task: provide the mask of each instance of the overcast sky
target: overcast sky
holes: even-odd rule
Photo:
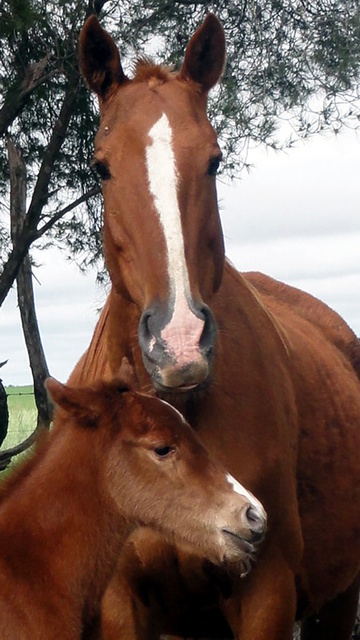
[[[353,131],[336,137],[318,136],[306,143],[299,143],[294,150],[278,153],[262,150],[253,151],[249,157],[254,166],[250,174],[244,173],[241,179],[233,185],[217,184],[228,257],[241,271],[258,270],[310,292],[322,299],[341,314],[360,336],[360,139]],[[67,262],[59,252],[53,251],[36,255],[43,266],[35,271],[38,282],[34,282],[39,323],[50,373],[64,382],[90,340],[96,322],[97,311],[104,301],[106,293],[95,284],[95,274],[81,275],[76,266]],[[19,321],[15,292],[11,293],[0,310],[0,361],[8,359],[0,374],[5,384],[31,384],[31,375]]]

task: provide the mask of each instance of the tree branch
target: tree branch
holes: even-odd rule
[[[68,127],[73,111],[74,104],[78,94],[79,82],[79,71],[76,69],[69,80],[58,119],[55,123],[51,137],[43,158],[32,197],[26,217],[25,224],[28,228],[34,228],[37,224],[40,218],[42,210],[48,199],[48,189],[51,178],[54,165],[66,136]]]
[[[97,186],[93,188],[74,201],[69,205],[59,211],[50,218],[50,220],[37,230],[36,237],[38,239],[41,237],[59,221],[63,217],[79,205],[87,201],[91,198],[101,193],[101,188],[98,184]]]
[[[23,79],[18,79],[8,91],[3,105],[0,111],[0,135],[4,135],[8,128],[23,109],[29,98],[32,91],[54,74],[54,71],[45,74],[45,69],[52,54],[48,53],[39,62],[31,64],[26,70]]]
[[[19,269],[22,262],[32,243],[40,238],[49,230],[65,215],[78,206],[101,192],[100,186],[95,186],[72,203],[59,211],[44,224],[40,229],[34,228],[23,227],[10,253],[0,276],[0,308],[5,299],[16,278]]]
[[[14,456],[28,449],[31,445],[35,443],[40,433],[44,431],[43,425],[39,423],[31,435],[27,438],[21,443],[13,447],[0,451],[0,472],[7,468],[11,461]]]

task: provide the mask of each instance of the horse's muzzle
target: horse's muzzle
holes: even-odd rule
[[[169,310],[158,305],[152,307],[143,312],[139,324],[138,336],[143,358],[144,365],[152,379],[155,388],[165,393],[178,392],[185,393],[206,384],[211,374],[215,348],[216,330],[216,324],[211,310],[205,304],[197,305],[193,302],[189,313],[184,317],[183,322],[171,320]]]

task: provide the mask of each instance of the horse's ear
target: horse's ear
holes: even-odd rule
[[[191,39],[187,47],[183,64],[180,73],[180,77],[193,80],[201,87],[203,93],[207,93],[218,81],[224,68],[225,58],[225,37],[223,29],[218,19],[212,14],[208,14],[204,22]]]
[[[79,46],[79,61],[81,71],[88,85],[98,96],[100,101],[106,100],[117,87],[127,80],[122,68],[119,53],[114,41],[111,37],[100,25],[95,15],[93,15],[87,19],[80,35]]]

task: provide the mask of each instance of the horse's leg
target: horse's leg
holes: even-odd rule
[[[317,615],[309,616],[303,623],[301,629],[301,640],[350,640],[356,617],[359,601],[360,576],[358,576],[348,589],[339,595],[333,600],[327,603],[322,607]]]
[[[263,557],[261,569],[260,564],[254,568],[250,575],[242,579],[244,585],[240,583],[238,588],[229,599],[222,602],[221,608],[237,640],[292,640],[296,610],[296,591],[294,575],[284,561],[275,563],[271,562],[267,568]]]

